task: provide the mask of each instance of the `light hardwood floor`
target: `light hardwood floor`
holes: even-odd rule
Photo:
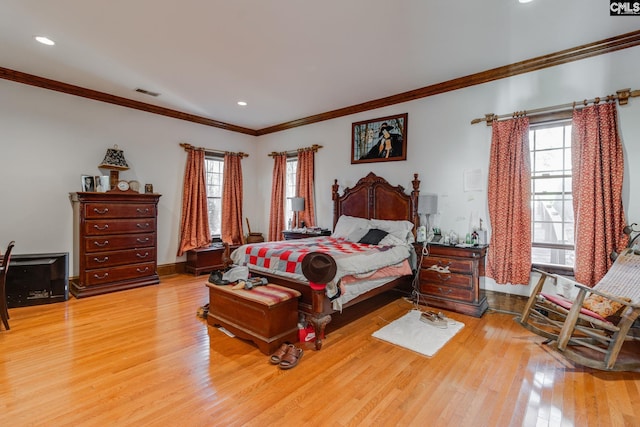
[[[411,310],[412,304],[390,293],[356,310],[334,317],[321,352],[307,347],[299,365],[288,372],[277,368],[253,345],[208,327],[196,314],[198,307],[209,301],[204,277],[181,275],[163,279],[158,285],[54,304],[10,309],[11,331],[0,331],[0,426],[95,426],[146,425],[179,426],[273,425],[382,426],[640,426],[640,373],[605,373],[573,366],[541,344],[543,340],[514,322],[511,314],[489,312],[479,319],[448,312],[449,316],[464,323],[465,327],[431,359],[370,337],[374,331]]]

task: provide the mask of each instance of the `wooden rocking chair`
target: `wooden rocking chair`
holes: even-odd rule
[[[520,317],[515,319],[526,328],[548,339],[548,343],[570,360],[582,365],[601,370],[627,371],[640,369],[640,329],[632,327],[640,314],[640,251],[628,248],[619,255],[606,275],[592,288],[583,285],[564,277],[537,270],[541,276]],[[564,280],[574,285],[579,291],[574,301],[561,296],[543,292],[543,284],[550,278],[556,286],[559,280]]]

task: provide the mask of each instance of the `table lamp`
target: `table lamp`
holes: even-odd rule
[[[418,227],[417,236],[417,242],[423,242],[427,240],[427,236],[430,225],[429,220],[429,215],[437,213],[437,205],[438,199],[437,194],[426,194],[424,195],[420,195],[418,201],[418,207],[417,211],[420,216],[420,227]]]
[[[304,198],[300,197],[295,197],[291,198],[291,203],[292,211],[294,212],[295,220],[295,228],[299,227],[298,219],[299,221],[298,212],[305,210],[304,209]]]
[[[119,149],[117,145],[112,148],[108,148],[105,156],[102,162],[97,168],[108,169],[110,170],[110,190],[113,190],[117,186],[119,179],[119,171],[124,170],[128,170],[129,167],[124,157],[123,151]]]

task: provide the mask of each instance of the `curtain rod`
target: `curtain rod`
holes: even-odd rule
[[[299,152],[308,151],[312,151],[316,152],[320,149],[324,147],[318,144],[314,144],[310,147],[306,147],[295,150],[291,150],[282,152],[272,152],[267,155],[271,157],[279,155],[293,156],[299,153]]]
[[[186,143],[180,143],[179,145],[185,149],[185,151],[194,150],[200,151],[204,151],[208,153],[226,155],[224,154],[235,155],[242,158],[250,156],[243,152],[239,152],[235,153],[235,152],[224,151],[212,149],[201,147],[196,147],[190,144]]]
[[[571,108],[574,109],[580,105],[586,106],[591,103],[597,104],[602,101],[607,102],[618,100],[619,105],[627,105],[630,97],[636,97],[640,96],[640,90],[632,90],[629,88],[616,91],[617,95],[609,95],[603,98],[597,97],[589,100],[579,101],[554,106],[546,107],[530,110],[518,111],[508,114],[497,115],[492,113],[486,114],[484,118],[477,118],[472,120],[470,124],[476,124],[486,120],[487,126],[491,126],[494,121],[506,118],[533,115],[545,112],[549,112],[567,109]]]

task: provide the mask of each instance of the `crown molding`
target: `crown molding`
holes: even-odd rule
[[[70,84],[0,67],[0,78],[99,101],[186,121],[253,136],[260,136],[367,111],[385,107],[489,82],[592,57],[640,45],[640,30],[587,44],[465,76],[417,89],[295,120],[256,130],[222,122],[216,120],[121,97]]]

